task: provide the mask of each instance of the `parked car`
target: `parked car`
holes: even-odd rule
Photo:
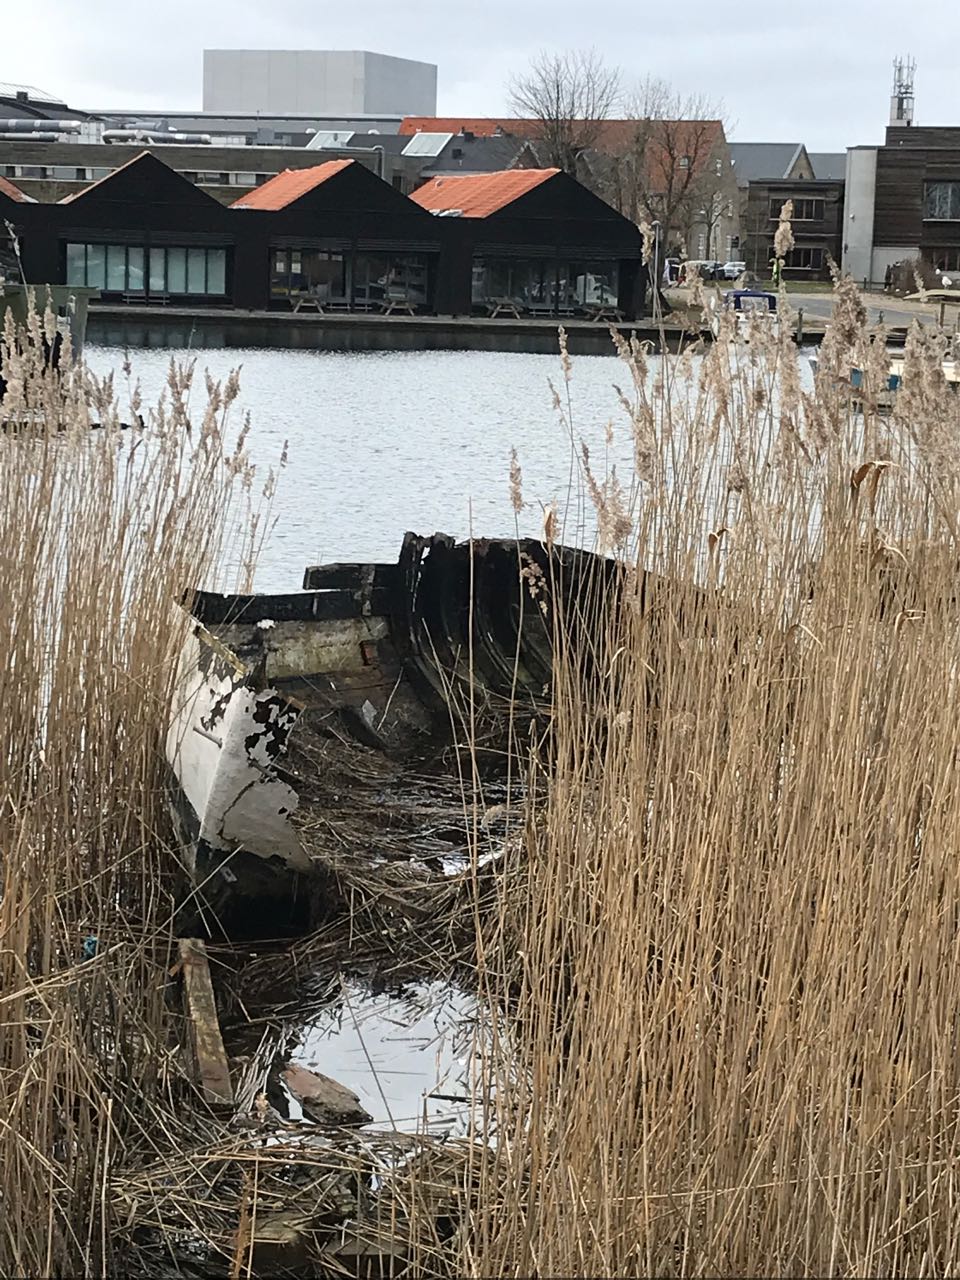
[[[729,280],[735,280],[745,273],[747,265],[745,261],[733,260],[724,263],[721,269],[722,278]]]

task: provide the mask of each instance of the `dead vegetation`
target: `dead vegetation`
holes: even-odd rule
[[[351,911],[309,939],[255,959],[212,953],[226,1020],[249,1028],[233,1116],[205,1108],[186,1076],[177,1003],[169,998],[170,933],[158,741],[177,631],[168,604],[217,554],[221,514],[250,478],[243,456],[224,454],[217,411],[188,436],[181,408],[169,410],[139,437],[82,430],[89,389],[27,370],[13,393],[45,408],[35,436],[1,439],[0,524],[4,538],[3,900],[0,909],[1,1271],[6,1274],[359,1275],[954,1274],[960,1265],[956,1213],[960,1078],[952,1046],[960,1013],[958,868],[960,402],[942,380],[943,338],[914,331],[894,409],[878,411],[887,368],[850,284],[842,282],[814,384],[789,338],[754,325],[745,344],[726,332],[702,355],[655,360],[623,344],[622,423],[634,442],[635,476],[600,475],[581,454],[581,477],[618,590],[592,593],[593,620],[557,618],[550,735],[515,731],[525,784],[480,844],[483,797],[468,778],[461,814],[468,865],[460,876],[329,850]],[[485,1012],[472,1134],[452,1141],[288,1120],[268,1101],[271,1063],[305,1005],[331,1002],[343,960],[387,985],[443,970],[474,989]],[[856,411],[843,379],[852,362],[865,371]]]

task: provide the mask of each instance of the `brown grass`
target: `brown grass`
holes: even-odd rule
[[[512,1193],[488,1199],[463,1269],[486,1275],[797,1275],[956,1274],[960,1261],[956,1211],[960,1073],[953,1047],[960,1013],[957,759],[960,742],[960,555],[956,524],[960,486],[960,401],[943,387],[937,344],[913,334],[905,387],[893,417],[871,410],[886,363],[866,342],[854,292],[842,285],[839,318],[823,349],[817,390],[800,392],[795,351],[756,331],[748,348],[717,343],[688,378],[681,358],[652,392],[638,353],[623,353],[636,374],[628,418],[645,476],[634,497],[632,530],[612,550],[622,565],[623,600],[597,619],[595,659],[603,678],[586,684],[559,628],[551,779],[526,817],[527,866],[504,886],[501,932],[487,953],[488,981],[501,1006],[512,1008],[497,1057],[499,1145],[476,1156],[476,1179],[495,1178]],[[864,418],[831,378],[852,360],[868,369]],[[638,565],[674,579],[640,606]]]
[[[161,738],[171,691],[171,659],[182,642],[182,616],[172,604],[209,573],[253,478],[242,448],[228,450],[222,434],[228,396],[212,387],[201,420],[189,418],[189,370],[171,370],[168,390],[143,429],[123,430],[111,386],[97,386],[78,366],[60,377],[44,369],[40,353],[41,318],[33,314],[29,336],[8,326],[3,336],[3,366],[10,388],[0,407],[0,651],[0,720],[0,848],[3,852],[0,947],[0,1273],[6,1275],[94,1274],[109,1264],[114,1214],[110,1178],[134,1150],[159,1141],[151,1127],[183,1085],[163,996],[171,928],[170,874],[175,864],[162,797]],[[96,956],[84,959],[86,939],[96,939]],[[128,421],[140,406],[134,388]]]
[[[144,434],[83,430],[90,385],[30,372],[14,392],[25,407],[46,406],[42,428],[0,441],[3,670],[3,900],[0,906],[0,1273],[95,1273],[121,1264],[157,1274],[188,1243],[223,1273],[251,1275],[265,1222],[289,1208],[305,1215],[315,1273],[336,1272],[343,1214],[374,1223],[408,1249],[406,1276],[955,1274],[960,1264],[956,1211],[960,1103],[958,958],[960,402],[942,383],[940,337],[914,333],[894,414],[877,411],[886,374],[882,345],[869,343],[857,294],[843,283],[814,388],[805,385],[793,344],[755,327],[747,345],[722,338],[705,353],[654,362],[623,344],[622,423],[635,452],[633,477],[597,474],[579,453],[581,484],[602,548],[617,560],[616,591],[588,594],[577,618],[552,615],[556,666],[551,733],[533,746],[520,724],[526,796],[502,863],[482,876],[483,902],[460,889],[437,901],[424,944],[475,930],[477,987],[488,1011],[475,1094],[484,1122],[472,1141],[440,1143],[380,1134],[329,1139],[272,1128],[264,1113],[240,1131],[205,1113],[182,1079],[177,1027],[163,1000],[169,929],[158,740],[178,632],[168,604],[217,554],[222,515],[248,478],[245,461],[223,455],[219,405],[190,436],[174,374],[168,411]],[[243,1084],[245,1126],[262,1090],[270,1031]],[[384,929],[407,889],[365,902],[362,918]],[[289,953],[292,972],[337,948],[335,931]],[[851,360],[867,371],[860,414],[843,384]],[[97,958],[82,961],[83,939],[98,936]]]

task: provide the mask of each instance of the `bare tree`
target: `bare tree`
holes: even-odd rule
[[[527,71],[514,77],[509,86],[509,100],[518,115],[536,123],[538,151],[541,161],[577,175],[580,155],[595,148],[602,134],[602,121],[608,118],[619,103],[621,78],[619,70],[606,65],[595,50],[560,53],[541,52]]]
[[[636,221],[659,222],[665,240],[686,239],[695,225],[705,225],[708,238],[716,227],[731,179],[723,154],[724,133],[718,106],[700,95],[683,96],[661,79],[648,77],[626,98],[626,113],[633,123],[610,174],[610,197],[622,212]]]

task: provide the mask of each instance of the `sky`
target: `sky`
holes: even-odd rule
[[[507,83],[540,52],[592,47],[631,84],[649,75],[665,78],[681,95],[703,95],[720,105],[729,138],[738,141],[803,141],[809,150],[832,151],[881,141],[887,119],[894,56],[911,53],[917,58],[917,124],[960,124],[956,54],[960,41],[960,4],[955,0],[919,0],[914,12],[922,21],[905,23],[902,0],[813,0],[779,4],[751,0],[720,6],[713,0],[684,0],[679,9],[646,0],[468,0],[459,4],[431,0],[365,0],[355,4],[322,0],[173,0],[51,0],[30,4],[0,3],[0,81],[33,85],[80,108],[196,109],[201,106],[202,48],[366,49],[438,64],[438,113],[482,116],[508,113]],[[909,46],[919,30],[925,34],[922,49]]]

